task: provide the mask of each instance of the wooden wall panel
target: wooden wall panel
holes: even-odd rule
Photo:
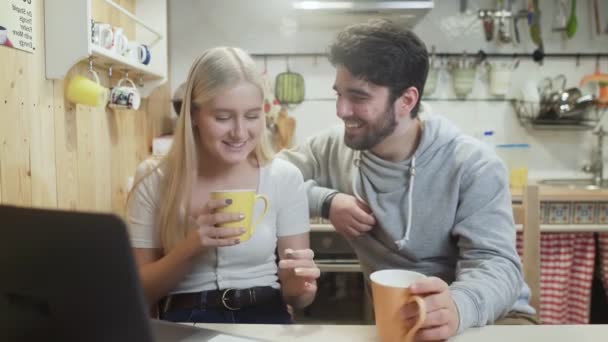
[[[43,77],[45,70],[44,59],[40,58],[34,54],[28,54],[29,62],[24,70],[28,94],[33,89],[38,90],[28,96],[30,102],[26,109],[30,118],[30,156],[31,178],[32,205],[40,207],[57,207],[57,194],[55,150],[54,107],[54,94],[53,83],[48,81]],[[36,39],[35,46],[39,49],[44,48],[44,25],[37,25]],[[40,16],[43,12],[39,9]]]
[[[75,106],[70,104],[67,107],[63,104],[68,102],[64,100],[64,80],[53,81],[54,89],[53,105],[54,111],[55,145],[55,154],[57,192],[57,207],[63,209],[77,209],[79,188],[78,177],[78,160],[77,156],[78,148],[77,132],[76,111]]]
[[[25,109],[31,105],[31,100],[27,80],[23,70],[28,68],[32,58],[22,58],[22,53],[12,49],[2,48],[1,54],[2,74],[6,76],[2,81],[0,92],[4,98],[4,107],[0,114],[0,127],[2,142],[0,156],[2,160],[2,199],[4,203],[20,205],[31,205],[31,176],[29,143],[30,145],[29,112]]]
[[[77,127],[76,126],[78,143],[77,156],[77,180],[79,185],[86,185],[79,187],[78,198],[78,204],[77,208],[83,210],[93,210],[97,209],[95,191],[96,187],[95,180],[95,158],[97,157],[94,153],[93,145],[95,144],[92,135],[94,128],[92,117],[96,111],[86,106],[76,105]]]
[[[48,81],[44,75],[44,61],[43,2],[38,2],[37,35],[39,40],[35,54],[30,54],[17,50],[0,47],[0,203],[9,203],[30,206],[55,207],[74,210],[111,211],[120,215],[124,214],[128,178],[134,174],[137,164],[149,155],[151,148],[151,138],[169,130],[167,124],[170,105],[169,86],[162,86],[143,102],[139,111],[114,111],[71,104],[64,96],[66,84],[73,75],[86,73],[88,63],[81,63],[70,70],[64,80]],[[135,27],[134,23],[101,0],[93,0],[93,16],[95,20],[107,22],[124,28],[129,37],[134,37]],[[111,81],[106,70],[96,69],[104,86],[111,87],[123,76],[123,70],[115,70]],[[132,11],[135,7],[135,0],[119,0],[119,4]],[[150,115],[147,108],[155,108],[154,114]]]

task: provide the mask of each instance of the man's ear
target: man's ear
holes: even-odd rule
[[[414,108],[419,98],[419,93],[417,87],[411,86],[402,92],[401,96],[397,98],[396,103],[396,109],[400,116],[405,115],[409,117],[411,112]]]

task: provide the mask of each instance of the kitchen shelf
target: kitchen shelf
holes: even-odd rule
[[[167,80],[167,40],[166,36],[167,28],[167,5],[165,0],[137,0],[135,14],[129,12],[111,0],[102,0],[117,11],[125,15],[136,24],[135,29],[135,37],[128,37],[130,41],[136,41],[147,45],[150,50],[151,58],[149,65],[134,63],[112,51],[93,44],[91,40],[92,0],[48,0],[44,2],[45,48],[46,79],[64,79],[70,68],[79,63],[91,59],[94,67],[111,68],[116,71],[123,72],[128,72],[130,77],[140,86],[138,89],[143,97],[147,97],[150,93]],[[70,9],[70,15],[66,15],[66,9]]]
[[[353,273],[362,272],[361,267],[357,260],[356,262],[347,264],[338,263],[334,263],[330,261],[324,262],[321,260],[316,260],[316,265],[322,273],[327,273],[344,272]]]
[[[544,233],[604,233],[608,232],[608,227],[604,224],[540,224],[540,231]],[[518,232],[523,231],[523,225],[517,223],[515,226]]]
[[[94,66],[102,66],[106,68],[112,67],[115,71],[124,70],[128,70],[132,77],[135,76],[135,81],[138,81],[138,75],[142,76],[143,80],[146,81],[162,80],[165,76],[160,71],[149,68],[145,65],[140,63],[133,63],[123,56],[117,54],[107,49],[93,44],[91,48],[91,53],[90,55],[93,59]]]
[[[499,97],[493,98],[455,98],[457,97],[449,98],[439,98],[427,97],[429,98],[423,96],[422,101],[437,102],[443,102],[441,101],[450,102],[510,102],[516,100],[511,98],[503,98]],[[336,97],[318,97],[316,98],[305,98],[304,101],[317,102],[332,102],[336,101]]]
[[[442,102],[442,101],[449,102],[510,102],[514,100],[515,99],[501,97],[487,98],[447,98],[427,97],[423,96],[421,101],[425,101]]]
[[[604,224],[541,224],[540,228],[543,233],[568,233],[593,232],[604,233],[608,232],[608,226]],[[335,230],[331,224],[311,224],[311,232],[334,232]],[[335,267],[341,267],[345,268],[356,269],[353,265],[344,264],[342,265],[336,265]],[[515,226],[517,231],[522,231],[524,227],[520,224]],[[322,263],[324,267],[333,267],[335,266],[328,266],[324,261]]]
[[[556,58],[571,58],[580,59],[595,58],[595,59],[608,57],[608,53],[603,52],[581,53],[548,52],[547,52],[543,52],[542,56],[544,59],[549,58],[551,59]],[[471,53],[466,53],[467,56],[472,57],[479,56],[484,59],[488,57],[493,58],[528,58],[532,59],[536,56],[532,53],[523,53],[519,52],[507,53],[488,53],[483,50]],[[303,52],[301,53],[256,53],[252,54],[252,57],[280,58],[289,57],[327,57],[327,53],[323,52]],[[433,55],[440,58],[451,57],[462,57],[464,53],[462,52],[437,52]]]

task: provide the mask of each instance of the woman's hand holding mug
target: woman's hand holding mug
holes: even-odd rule
[[[230,205],[230,200],[217,200],[211,199],[202,209],[191,218],[191,223],[195,226],[189,231],[188,240],[194,241],[196,246],[202,249],[236,245],[240,243],[239,236],[245,232],[245,228],[231,228],[219,227],[220,224],[230,222],[238,221],[242,219],[242,214],[234,213],[216,213],[215,211]]]

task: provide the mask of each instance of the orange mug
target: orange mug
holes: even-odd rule
[[[426,318],[426,308],[422,297],[413,295],[410,292],[409,287],[415,282],[426,278],[426,276],[417,272],[395,269],[389,269],[374,272],[370,275],[377,333],[382,342],[412,342],[415,334],[420,329]],[[417,302],[419,313],[418,319],[412,327],[408,327],[402,315],[402,310],[405,305],[412,302]]]

